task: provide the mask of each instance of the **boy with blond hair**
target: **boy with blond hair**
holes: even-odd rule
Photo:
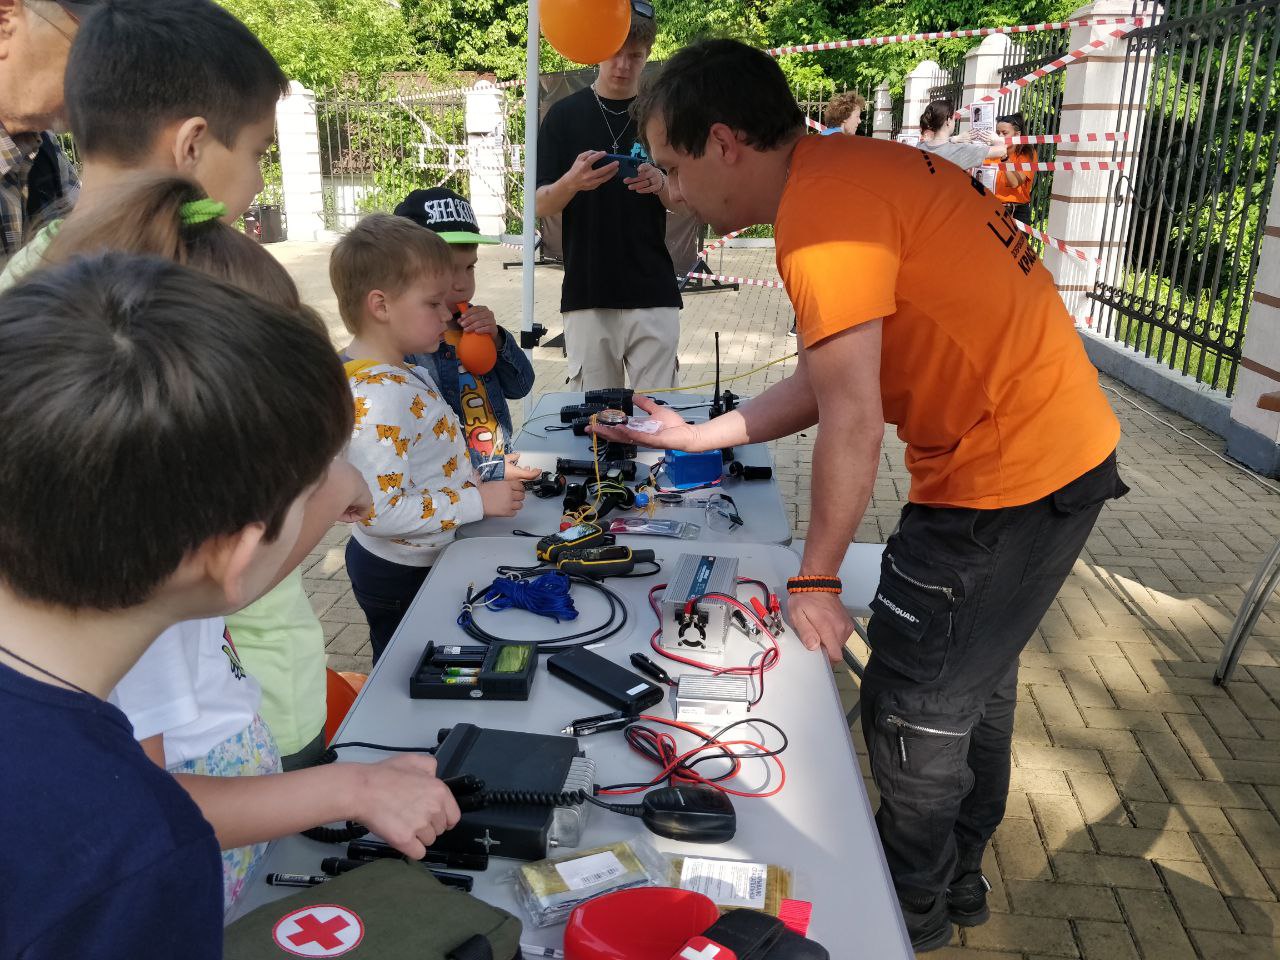
[[[452,541],[459,526],[489,516],[512,516],[521,508],[525,494],[522,481],[536,477],[539,472],[518,467],[510,456],[502,479],[482,483],[472,469],[466,437],[455,413],[443,399],[430,372],[403,359],[409,355],[434,353],[439,347],[452,314],[448,296],[453,280],[453,259],[448,244],[435,233],[407,219],[375,213],[363,219],[333,249],[329,270],[344,325],[354,338],[343,354],[353,394],[355,423],[348,456],[367,481],[375,503],[369,516],[355,527],[346,550],[347,569],[356,599],[368,619],[375,662],[381,656],[440,551]]]

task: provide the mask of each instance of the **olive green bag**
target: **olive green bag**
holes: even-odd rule
[[[225,960],[281,960],[288,957],[341,957],[357,960],[508,960],[518,957],[521,923],[517,918],[466,893],[441,884],[421,864],[389,859],[373,862],[320,885],[263,906],[226,927],[224,935]]]

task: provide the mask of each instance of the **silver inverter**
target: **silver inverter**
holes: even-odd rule
[[[725,650],[730,624],[730,607],[717,599],[696,600],[706,595],[720,593],[736,598],[738,571],[738,558],[693,554],[684,554],[678,560],[660,602],[661,632],[659,643],[665,649],[697,659],[701,656],[722,656]],[[697,601],[690,610],[690,600]]]

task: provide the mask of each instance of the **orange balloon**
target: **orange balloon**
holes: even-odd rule
[[[486,334],[463,332],[457,348],[457,355],[465,369],[476,376],[481,376],[491,371],[496,364],[497,351],[492,337]]]
[[[597,64],[615,55],[622,47],[629,32],[631,20],[631,6],[628,0],[542,0],[541,13],[542,32],[552,47],[569,60],[588,65]]]

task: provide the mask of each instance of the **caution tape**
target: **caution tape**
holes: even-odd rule
[[[808,128],[813,129],[819,132],[824,132],[829,128],[807,116],[805,118],[805,123]]]
[[[733,231],[706,245],[699,252],[700,257],[723,246],[739,235],[742,231]]]
[[[993,165],[1006,170],[1026,172],[1081,172],[1107,170],[1123,170],[1125,164],[1121,161],[1058,161],[1054,162],[1001,162]]]
[[[973,106],[986,103],[994,103],[1000,98],[1070,65],[1085,59],[1118,39],[1124,38],[1141,24],[1134,23],[1110,31],[1106,37],[1092,40],[1087,44],[1060,57],[1032,71],[1009,84],[955,111],[957,116],[967,116]]]
[[[1070,134],[1058,134],[1026,135],[1000,138],[996,140],[1012,145],[1038,145],[1064,143],[1105,142],[1128,141],[1128,132],[1098,132]]]
[[[1095,266],[1101,266],[1101,261],[1092,257],[1083,251],[1051,236],[1021,221],[1015,219],[1013,222],[1019,230],[1041,241],[1051,247],[1088,265]]]
[[[978,37],[1000,34],[1012,34],[1060,30],[1082,27],[1117,25],[1131,25],[1135,28],[1144,24],[1143,18],[1120,17],[1116,18],[1079,19],[1067,21],[1000,27],[977,28],[832,41],[787,46],[769,49],[764,52],[775,57],[800,53],[823,52],[841,49],[887,45],[896,43]]]
[[[686,275],[689,279],[695,279],[769,288],[784,289],[784,284],[780,281],[755,279],[706,273],[690,273]]]

